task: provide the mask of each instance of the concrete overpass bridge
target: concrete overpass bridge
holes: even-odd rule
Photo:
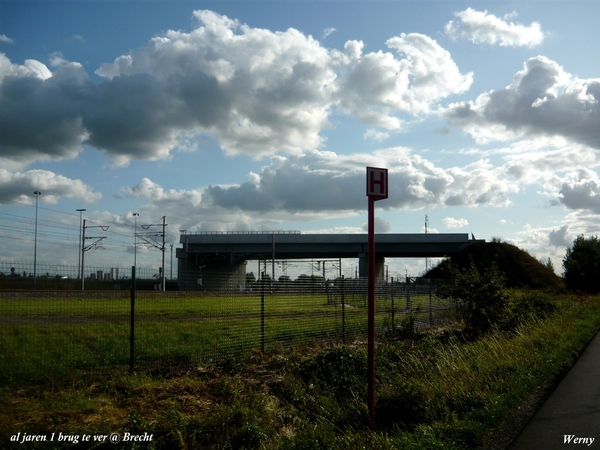
[[[178,284],[180,289],[216,289],[235,286],[245,286],[246,261],[253,260],[331,259],[346,258],[359,258],[359,277],[366,277],[368,273],[367,265],[368,239],[367,234],[304,234],[292,231],[275,231],[273,232],[205,232],[180,234],[180,242],[183,248],[176,248],[176,256],[178,260]],[[375,234],[376,272],[378,278],[383,278],[384,261],[386,257],[443,257],[458,252],[474,242],[467,233],[439,234],[386,234]]]

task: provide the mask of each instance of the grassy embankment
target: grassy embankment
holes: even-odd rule
[[[172,365],[140,367],[135,374],[128,374],[125,368],[113,367],[61,378],[48,378],[44,384],[22,383],[1,388],[4,407],[0,413],[1,446],[9,446],[9,436],[18,432],[36,433],[107,434],[126,431],[153,433],[153,448],[207,448],[326,449],[367,448],[456,449],[475,448],[483,443],[488,435],[541,385],[563,373],[594,334],[600,322],[600,305],[596,300],[570,299],[564,296],[553,316],[521,325],[513,332],[491,333],[475,341],[463,340],[459,332],[414,336],[410,339],[380,341],[377,353],[377,431],[372,435],[368,430],[365,377],[366,359],[364,343],[341,347],[291,349],[253,354],[223,366]],[[39,443],[28,448],[57,448],[47,443]],[[95,448],[116,448],[108,443]],[[122,443],[118,448],[135,448]]]

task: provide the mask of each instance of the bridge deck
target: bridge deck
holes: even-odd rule
[[[223,256],[228,255],[237,260],[271,258],[274,252],[277,259],[343,258],[354,258],[364,256],[368,247],[368,234],[310,234],[288,233],[201,233],[197,234],[181,234],[180,241],[184,248],[178,250],[177,257],[185,257],[186,249],[189,256]],[[470,240],[468,233],[439,234],[376,234],[375,239],[377,257],[439,257],[458,252],[474,241]]]

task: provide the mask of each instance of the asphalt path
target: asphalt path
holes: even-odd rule
[[[596,334],[578,360],[507,450],[547,450],[575,448],[600,448],[600,334]]]

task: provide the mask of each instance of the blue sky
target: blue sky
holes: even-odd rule
[[[133,212],[139,212],[139,224],[155,223],[167,216],[168,244],[178,245],[180,231],[239,231],[300,230],[304,232],[365,232],[367,199],[364,195],[365,166],[387,167],[390,172],[390,199],[376,203],[379,232],[420,234],[427,214],[431,232],[467,232],[488,240],[499,237],[545,259],[550,257],[559,273],[566,248],[578,234],[598,235],[596,215],[600,208],[600,113],[599,2],[420,1],[0,1],[0,234],[4,242],[0,262],[33,261],[35,190],[39,190],[38,263],[78,264],[79,207],[90,225],[109,225],[102,251],[89,252],[89,264],[130,266],[133,256]],[[388,260],[389,272],[417,274],[424,268],[419,260]],[[138,263],[159,266],[159,252],[139,247]]]

